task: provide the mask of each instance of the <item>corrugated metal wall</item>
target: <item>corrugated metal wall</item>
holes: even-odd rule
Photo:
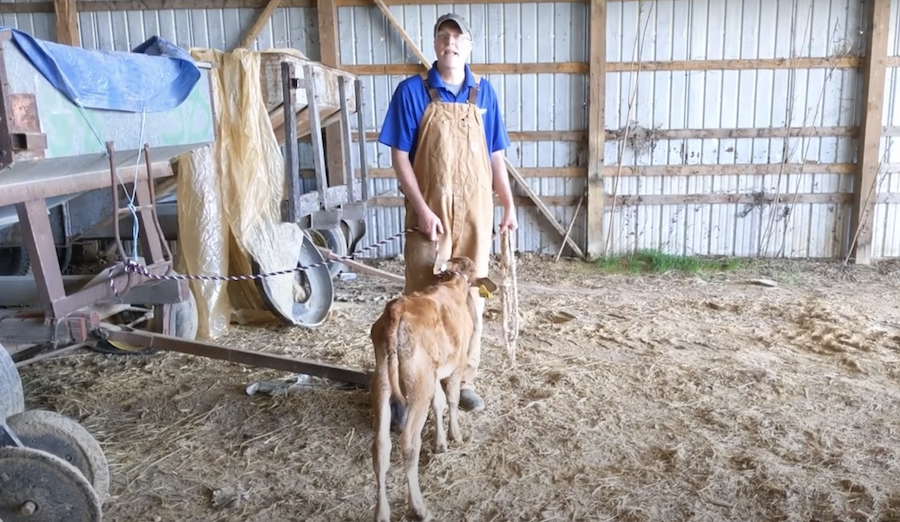
[[[611,253],[642,247],[686,254],[841,256],[848,230],[860,82],[856,65],[823,66],[810,59],[861,55],[863,2],[856,0],[624,1],[608,3],[605,187],[607,195],[604,235]],[[587,127],[588,76],[581,72],[486,75],[497,90],[510,132],[549,131],[570,134],[555,141],[514,141],[507,155],[515,167],[569,168],[569,175],[526,178],[535,192],[544,197],[567,197],[566,204],[549,207],[563,227],[567,227],[584,187],[583,172],[587,162],[586,142],[571,137]],[[588,62],[588,2],[561,2],[391,6],[391,10],[429,59],[433,54],[430,37],[435,18],[450,10],[466,15],[477,38],[472,63]],[[84,12],[78,14],[84,48],[128,50],[155,34],[180,45],[230,49],[238,43],[260,11],[251,9]],[[891,66],[886,81],[884,160],[875,217],[875,257],[900,257],[900,185],[898,131],[900,127],[900,72]],[[417,63],[415,57],[376,7],[339,7],[340,56],[344,65]],[[316,9],[278,8],[256,43],[256,48],[293,47],[319,59]],[[562,239],[531,206],[519,207],[519,250],[555,254]],[[391,95],[403,75],[366,74],[366,132],[378,131]],[[54,40],[55,19],[52,13],[2,15],[2,25],[22,28],[40,39]],[[372,210],[366,244],[397,233],[402,227],[403,208],[383,207]],[[890,55],[900,56],[900,0],[892,0]],[[372,168],[389,169],[389,151],[369,140],[368,164]],[[396,180],[381,178],[370,181],[372,195],[397,195]],[[586,244],[583,210],[571,234],[580,245]],[[749,60],[784,58],[787,63],[755,70]],[[798,195],[795,203],[771,205],[765,199],[776,194]],[[736,70],[706,70],[703,60],[733,60],[725,65]],[[679,70],[667,70],[654,62],[685,61]],[[401,244],[396,241],[385,254],[399,254]],[[680,195],[691,195],[689,204],[673,201]],[[303,167],[312,167],[311,156],[303,154]],[[733,194],[744,194],[744,201],[730,203]],[[684,137],[703,129],[703,138]]]
[[[849,176],[840,174],[854,158],[854,141],[846,130],[833,129],[857,124],[858,73],[855,68],[800,68],[754,69],[747,67],[740,70],[696,70],[609,73],[607,83],[606,128],[624,130],[630,121],[633,142],[607,141],[605,160],[607,165],[670,167],[646,169],[656,175],[606,176],[606,192],[629,196],[645,195],[643,204],[621,206],[606,213],[611,251],[658,247],[671,253],[711,255],[817,257],[840,255],[845,227],[849,226],[849,205],[826,202],[775,205],[763,203],[764,194],[825,194],[851,191]],[[861,3],[857,0],[750,1],[738,2],[621,2],[609,4],[607,60],[641,67],[641,61],[734,60],[734,68],[745,66],[736,61],[781,58],[802,62],[802,58],[859,55]],[[831,127],[824,137],[737,138],[725,130],[771,128],[793,128],[800,136],[809,135],[811,127]],[[758,195],[756,201],[745,203],[676,203],[674,195],[723,195],[737,193]],[[705,139],[654,139],[644,128],[665,131],[708,129],[712,136]],[[765,175],[745,173],[734,166],[766,164]],[[654,198],[672,203],[650,204]]]
[[[876,180],[876,184],[879,201],[876,205],[874,215],[875,225],[873,239],[873,257],[900,257],[900,131],[900,67],[888,66],[886,73],[885,105],[883,112],[883,121],[888,131],[882,139],[880,156],[883,164]],[[889,25],[888,56],[900,57],[900,0],[893,0],[891,4],[891,15]]]

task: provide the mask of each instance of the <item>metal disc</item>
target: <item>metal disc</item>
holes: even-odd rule
[[[108,464],[99,442],[80,424],[73,419],[55,412],[46,410],[27,410],[7,418],[7,424],[25,446],[50,453],[73,465],[87,480],[96,492],[101,506],[108,496],[110,482]]]
[[[25,406],[24,401],[24,394],[20,377],[13,360],[8,351],[0,343],[0,420],[20,412],[24,410]]]
[[[341,220],[341,227],[344,233],[348,244],[348,252],[355,253],[357,245],[366,234],[366,220]]]
[[[322,255],[308,234],[303,234],[302,245],[298,254],[298,265],[305,266],[321,263],[323,264],[314,268],[294,272],[293,284],[295,288],[293,293],[294,301],[291,307],[291,316],[289,317],[274,303],[273,292],[270,287],[272,280],[263,277],[255,280],[263,301],[270,311],[287,324],[310,328],[323,325],[333,305],[334,299],[334,288],[332,279]],[[251,257],[253,274],[257,276],[260,272],[260,265]],[[284,281],[283,277],[278,280]]]
[[[348,241],[341,226],[330,229],[320,229],[310,230],[313,241],[319,246],[330,249],[338,256],[343,256],[347,255],[348,249]],[[332,277],[336,276],[346,269],[345,265],[337,261],[330,261],[328,264],[328,270]]]
[[[0,448],[0,519],[4,522],[102,522],[102,510],[97,494],[85,478],[75,467],[59,457],[43,451],[31,448],[7,446]]]

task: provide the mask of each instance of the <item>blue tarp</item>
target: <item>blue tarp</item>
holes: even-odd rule
[[[191,56],[185,51],[161,38],[154,36],[130,52],[98,50],[91,50],[39,40],[17,29],[0,27],[12,31],[14,41],[46,79],[75,104],[88,108],[136,112],[159,112],[175,108],[187,98],[200,77],[200,72]]]

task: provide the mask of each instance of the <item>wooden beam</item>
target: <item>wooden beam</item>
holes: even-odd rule
[[[885,94],[886,64],[891,0],[868,0],[866,44],[865,58],[862,71],[863,83],[860,99],[862,105],[859,136],[857,143],[857,175],[854,186],[854,200],[850,226],[851,242],[848,257],[853,257],[856,264],[870,264],[872,259],[872,247],[876,193],[876,181],[880,163],[880,147],[882,135],[882,120]]]
[[[317,9],[320,61],[325,65],[333,67],[341,67],[341,60],[339,55],[337,6],[334,0],[317,0]],[[353,160],[344,156],[344,137],[341,131],[341,122],[339,120],[324,128],[326,147],[325,154],[327,170],[327,178],[329,186],[335,186],[346,185],[344,164]],[[360,161],[366,161],[363,157]]]
[[[566,238],[565,230],[539,198],[525,181],[519,172],[513,167],[508,158],[504,155],[505,164],[509,174],[513,177],[522,189],[534,203],[549,222],[580,257],[585,256],[575,241],[570,238]],[[400,34],[409,47],[421,62],[421,66],[427,68],[431,66],[431,63],[419,49],[415,42],[410,39],[403,28],[390,12],[382,0],[374,0],[384,15]]]
[[[735,71],[776,70],[841,69],[852,69],[861,67],[862,61],[860,57],[815,57],[756,59],[696,60],[652,61],[634,61],[607,62],[605,67],[606,73],[615,73],[630,74],[639,69],[643,72],[650,71]],[[590,62],[537,62],[535,63],[475,63],[469,64],[473,71],[482,74],[590,74]],[[422,68],[416,63],[396,63],[394,64],[374,64],[346,65],[347,71],[360,75],[406,75],[417,74]]]
[[[797,163],[787,164],[765,163],[763,164],[720,164],[686,165],[626,166],[603,166],[601,172],[603,177],[678,177],[701,176],[765,176],[811,174],[830,174],[851,175],[856,172],[856,164],[852,163],[809,164]],[[587,179],[588,169],[584,167],[529,167],[517,169],[523,178],[578,178]],[[367,174],[370,179],[395,179],[394,169],[389,168],[368,169]],[[900,172],[900,163],[897,167],[885,166],[882,170],[886,173]],[[301,175],[310,176],[311,170],[306,170]],[[360,176],[357,168],[356,177]]]
[[[603,176],[606,132],[605,127],[606,53],[606,22],[607,4],[606,0],[591,1],[589,17],[590,22],[589,51],[590,66],[588,116],[588,150],[586,224],[587,238],[586,252],[589,257],[596,257],[602,254],[604,243],[604,212],[605,202]]]
[[[79,30],[77,5],[75,0],[54,0],[53,5],[56,18],[56,42],[60,44],[80,47],[80,35]]]
[[[249,48],[254,42],[263,28],[269,21],[274,11],[280,4],[281,0],[269,0],[263,11],[257,18],[254,24],[242,42],[240,47]]]

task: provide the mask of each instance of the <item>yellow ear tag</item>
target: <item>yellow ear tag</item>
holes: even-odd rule
[[[479,286],[479,295],[484,298],[486,299],[490,299],[492,298],[492,294],[483,284]]]

